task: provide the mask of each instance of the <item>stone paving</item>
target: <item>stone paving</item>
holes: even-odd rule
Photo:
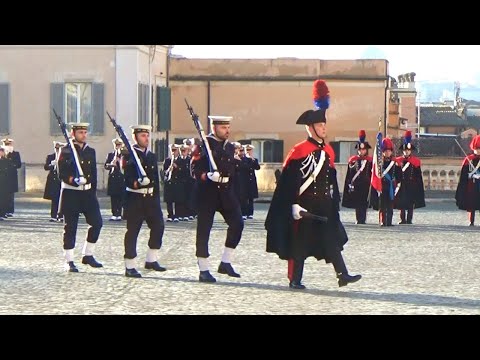
[[[102,269],[93,269],[81,264],[81,249],[86,233],[84,218],[80,221],[75,259],[81,273],[66,273],[63,268],[62,245],[62,224],[49,223],[49,202],[41,199],[41,195],[19,194],[16,200],[16,212],[14,218],[0,222],[0,314],[321,314],[480,314],[480,227],[467,227],[467,213],[457,210],[452,200],[428,199],[426,208],[416,211],[413,225],[400,225],[390,228],[380,228],[375,222],[378,216],[373,212],[369,212],[367,225],[354,225],[354,211],[342,208],[341,215],[350,238],[343,254],[351,274],[362,273],[363,280],[339,289],[332,266],[309,258],[306,263],[304,277],[305,291],[289,290],[286,275],[286,263],[273,254],[266,254],[264,221],[269,204],[256,204],[255,220],[247,220],[242,240],[235,255],[234,267],[243,276],[238,280],[215,272],[220,260],[226,229],[221,216],[217,216],[211,236],[211,260],[212,274],[218,279],[216,284],[199,284],[194,245],[196,221],[187,223],[166,224],[164,244],[160,252],[160,263],[168,268],[167,272],[157,273],[143,269],[149,230],[143,225],[138,246],[140,270],[144,277],[138,280],[124,277],[123,252],[124,223],[109,223],[109,198],[100,197],[104,224],[96,251],[96,258],[105,265]],[[398,212],[393,219],[398,223]]]

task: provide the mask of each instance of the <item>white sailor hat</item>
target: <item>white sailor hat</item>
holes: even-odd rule
[[[133,134],[142,133],[148,133],[152,131],[152,127],[149,125],[134,125],[130,127],[132,130]]]
[[[118,138],[116,138],[112,140],[112,144],[117,145],[118,145],[125,143],[121,140],[123,139]]]
[[[14,142],[14,140],[10,138],[7,137],[3,139],[0,141],[4,144],[9,144]]]
[[[70,123],[69,126],[70,126],[72,130],[88,130],[88,128],[90,124],[85,122],[81,122],[79,123]]]
[[[231,116],[208,116],[208,117],[213,125],[229,125],[231,121],[234,118]]]

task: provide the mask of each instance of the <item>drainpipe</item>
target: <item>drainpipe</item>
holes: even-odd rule
[[[388,95],[389,82],[388,65],[388,60],[387,63],[385,75],[385,92],[384,96],[385,100],[384,105],[384,117],[383,132],[385,138],[387,135],[388,107],[388,100],[389,102]]]
[[[208,116],[211,115],[211,82],[209,79],[207,82],[207,124],[208,134],[211,133],[211,129],[210,122],[208,119]]]

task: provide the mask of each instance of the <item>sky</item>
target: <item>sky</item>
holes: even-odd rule
[[[320,59],[324,60],[351,59],[388,59],[390,68],[390,75],[396,78],[401,74],[415,72],[416,76],[415,80],[421,82],[459,81],[462,85],[480,86],[480,45],[175,45],[171,53],[189,58],[266,58],[289,57],[304,59]]]

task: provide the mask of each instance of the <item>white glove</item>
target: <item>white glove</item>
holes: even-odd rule
[[[214,182],[219,182],[220,178],[221,177],[219,172],[217,171],[213,172],[211,172],[207,173],[207,175],[208,179],[209,179]]]
[[[301,211],[309,212],[298,204],[293,204],[292,207],[292,215],[295,220],[299,220],[303,217],[300,214]]]
[[[138,182],[141,186],[148,186],[150,183],[150,179],[147,177],[146,177],[142,179],[141,180],[139,177]]]
[[[51,166],[56,166],[57,165],[57,161],[56,160],[52,160],[50,163]]]
[[[475,173],[475,174],[472,175],[472,178],[477,180],[480,179],[480,174]]]
[[[87,180],[83,177],[79,178],[75,178],[74,181],[77,185],[82,186],[80,185],[85,185],[87,181],[85,181]]]

